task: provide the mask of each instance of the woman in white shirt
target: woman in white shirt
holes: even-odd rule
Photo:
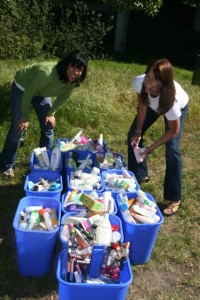
[[[147,164],[146,159],[148,155],[158,147],[165,144],[166,150],[165,154],[166,158],[166,169],[164,183],[164,199],[169,201],[168,206],[164,209],[163,213],[168,216],[173,215],[179,208],[182,198],[182,161],[179,146],[184,125],[184,120],[188,111],[188,103],[189,99],[187,94],[179,84],[173,80],[172,64],[166,59],[157,59],[148,64],[145,74],[137,77],[133,80],[133,87],[137,93],[138,103],[137,115],[134,120],[128,132],[128,169],[134,173],[139,183],[150,180],[149,179]],[[142,163],[137,163],[133,150],[133,147],[138,146],[143,149],[144,145],[143,136],[147,130],[160,116],[164,116],[165,132],[145,150],[143,155],[144,159]]]

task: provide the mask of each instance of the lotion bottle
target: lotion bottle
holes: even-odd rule
[[[106,212],[103,216],[103,218],[99,224],[96,230],[96,241],[95,239],[96,244],[101,245],[109,246],[111,245],[112,237],[112,229],[111,224],[109,220],[109,214],[107,213]]]
[[[60,165],[61,156],[61,152],[60,149],[59,144],[56,144],[52,151],[51,155],[50,164],[52,170],[58,170]]]

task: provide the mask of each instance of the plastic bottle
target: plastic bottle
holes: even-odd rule
[[[52,170],[55,170],[59,169],[61,157],[61,153],[59,145],[60,144],[56,144],[52,151],[51,156],[50,162],[50,166]]]
[[[69,156],[66,160],[66,167],[72,168],[76,168],[76,163],[74,159],[73,158],[73,152],[69,152]]]
[[[41,209],[40,211],[39,209],[39,214],[44,218],[45,222],[46,225],[48,230],[51,231],[55,230],[54,229],[51,219],[50,215],[47,211],[46,209]]]
[[[29,230],[33,230],[34,225],[39,222],[39,218],[38,211],[32,211],[30,215],[30,217],[28,221],[28,227],[27,229]]]
[[[50,163],[49,158],[46,147],[42,147],[41,150],[41,154],[42,152],[43,159],[47,168],[49,168]]]
[[[38,163],[40,167],[40,168],[44,168],[45,166],[45,162],[43,156],[41,152],[41,150],[38,146],[38,148],[33,149],[33,151],[37,159]]]
[[[105,157],[107,160],[109,167],[112,167],[112,169],[115,163],[114,153],[111,151],[112,150],[108,148],[106,154],[105,152]]]
[[[103,134],[101,132],[98,139],[98,144],[102,146],[103,146]]]
[[[77,142],[79,140],[81,133],[82,135],[82,130],[78,132],[70,141],[72,143]]]
[[[111,191],[104,191],[103,193],[103,197],[104,207],[105,211],[109,213],[110,214],[112,214],[114,211],[114,197],[113,199]]]
[[[129,210],[125,210],[124,212],[123,210],[123,215],[126,221],[131,223],[135,224],[136,222],[133,217]]]
[[[105,213],[102,220],[101,221],[96,230],[96,237],[95,241],[98,245],[102,245],[109,246],[111,245],[112,237],[112,229],[111,224],[109,220],[109,214],[107,213]]]
[[[115,157],[115,169],[121,169],[123,167],[123,163],[121,158],[122,157],[119,156]]]
[[[90,159],[91,155],[92,154],[88,154],[85,160],[84,159],[80,165],[79,165],[78,169],[82,169],[81,170],[85,169],[88,165],[88,160]]]
[[[52,226],[53,224],[56,228],[58,225],[58,219],[57,214],[55,206],[53,209],[52,207],[50,218],[51,218]]]
[[[139,163],[143,162],[144,158],[143,151],[144,153],[144,148],[140,148],[137,146],[136,145],[133,149],[137,163]]]

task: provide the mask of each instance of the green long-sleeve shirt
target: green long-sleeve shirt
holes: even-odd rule
[[[41,62],[43,63],[38,63],[28,66],[23,69],[18,71],[15,76],[15,80],[17,84],[18,84],[24,88],[24,94],[23,92],[21,111],[23,117],[29,119],[30,111],[31,101],[34,95],[38,95],[44,97],[57,97],[53,100],[53,104],[48,113],[48,115],[54,115],[59,108],[63,106],[68,99],[72,91],[75,87],[75,85],[70,83],[64,84],[59,80],[59,76],[55,67],[57,63],[53,62]]]

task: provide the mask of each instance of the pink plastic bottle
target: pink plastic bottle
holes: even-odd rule
[[[144,158],[143,151],[143,149],[142,149],[137,146],[136,145],[133,149],[136,159],[137,163],[139,163],[143,162]]]

